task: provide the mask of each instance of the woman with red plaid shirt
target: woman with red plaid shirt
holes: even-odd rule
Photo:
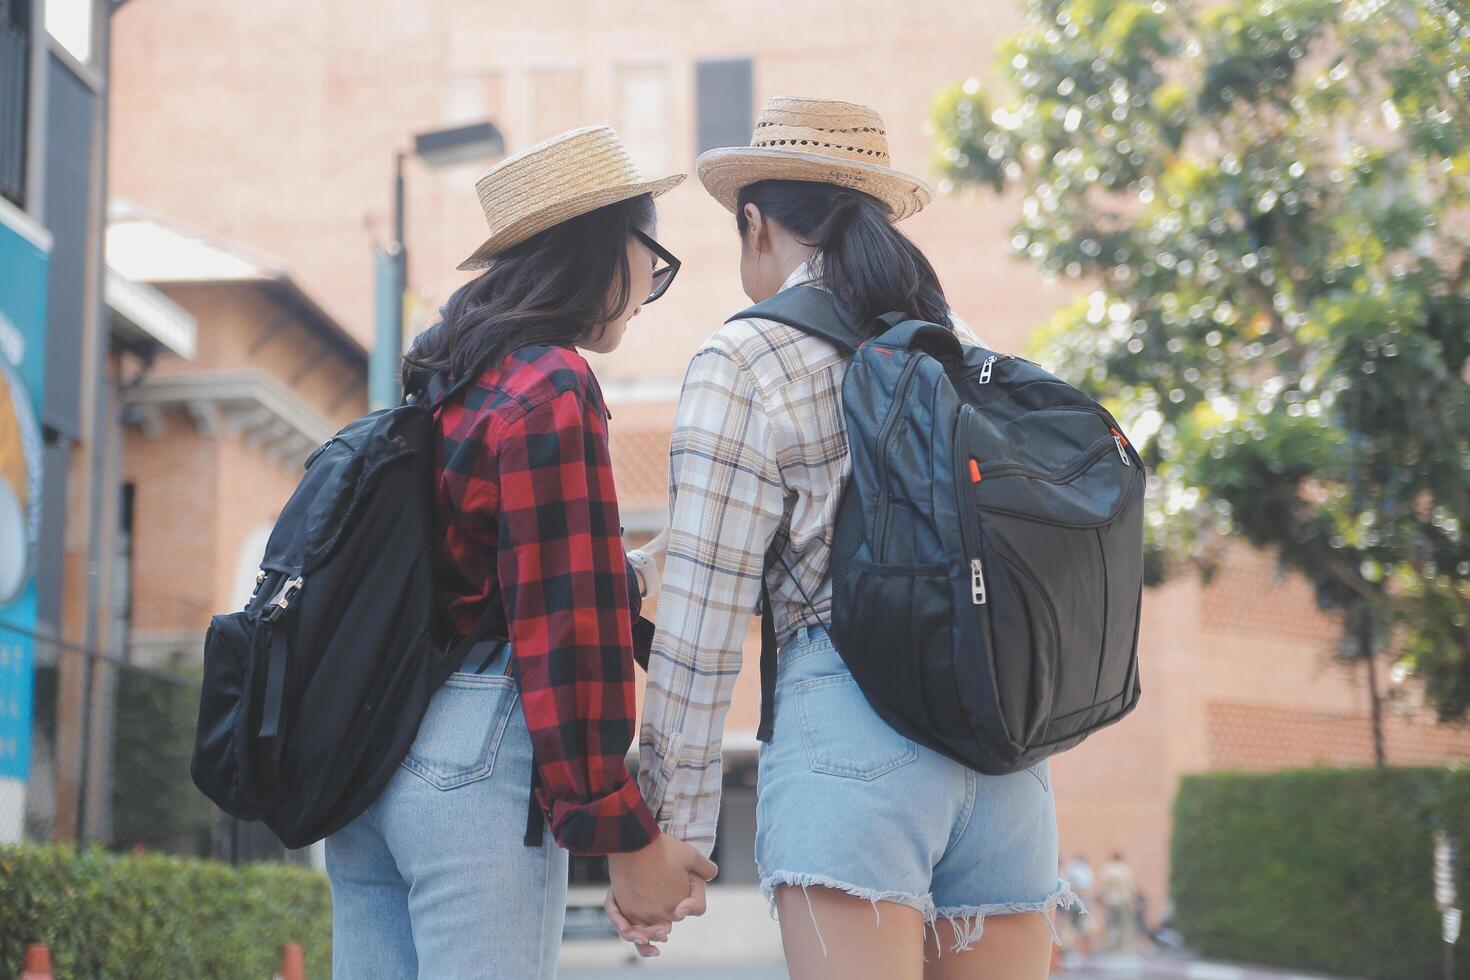
[[[594,375],[578,349],[606,353],[617,347],[631,318],[668,288],[679,263],[654,241],[655,197],[683,178],[642,181],[611,129],[599,127],[565,133],[495,166],[476,183],[492,235],[461,268],[487,268],[450,297],[439,323],[419,338],[406,361],[405,390],[429,374],[476,378],[437,415],[436,582],[453,633],[509,638],[478,643],[433,700],[405,762],[377,802],[326,842],[334,905],[334,976],[349,978],[554,977],[566,902],[568,854],[607,855],[616,902],[648,939],[665,939],[670,921],[703,911],[703,884],[716,870],[698,850],[659,830],[625,764],[634,729],[634,629],[640,596],[624,552],[608,449],[607,411]]]

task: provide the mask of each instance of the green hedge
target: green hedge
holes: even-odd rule
[[[1432,887],[1433,831],[1441,826],[1459,837],[1458,881],[1460,907],[1470,906],[1470,771],[1401,767],[1397,769],[1316,769],[1263,774],[1217,773],[1184,777],[1175,803],[1171,866],[1175,922],[1188,944],[1206,957],[1382,980],[1415,980],[1443,976],[1443,946]],[[1470,978],[1470,944],[1462,940],[1457,949],[1457,978]]]
[[[151,851],[208,855],[210,833],[218,811],[191,781],[190,770],[199,705],[199,689],[149,674],[124,670],[117,679],[112,782],[111,847],[124,852],[139,844]]]
[[[153,855],[121,856],[95,849],[80,852],[66,847],[25,845],[0,848],[0,977],[19,975],[25,945],[37,941],[51,947],[55,976],[68,980],[178,977],[259,980],[273,976],[283,942],[299,942],[305,947],[309,976],[330,976],[331,912],[329,888],[324,874],[297,867],[263,863],[234,867],[216,862]]]

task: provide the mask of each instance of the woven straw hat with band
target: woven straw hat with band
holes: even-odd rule
[[[711,149],[697,159],[697,175],[711,195],[732,213],[736,210],[739,191],[750,184],[771,179],[828,182],[865,192],[886,204],[894,222],[918,213],[932,199],[932,191],[924,181],[891,167],[886,132],[881,115],[869,107],[837,101],[781,95],[769,101],[760,113],[750,146]]]
[[[476,180],[476,190],[490,233],[482,245],[457,268],[464,270],[486,269],[498,255],[538,233],[574,217],[617,202],[645,194],[659,196],[681,183],[688,175],[678,174],[645,181],[614,131],[605,125],[572,130],[558,135],[497,163]]]

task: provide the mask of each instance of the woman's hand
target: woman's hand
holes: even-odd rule
[[[633,926],[622,913],[617,904],[613,892],[609,888],[604,903],[605,913],[620,937],[634,946],[639,956],[646,958],[656,957],[660,954],[654,942],[667,942],[672,923],[661,923],[657,925],[643,928]]]
[[[668,942],[672,921],[642,928],[634,926],[623,914],[617,903],[613,893],[610,889],[604,901],[605,913],[621,938],[633,944],[639,955],[646,958],[657,957],[660,953],[654,942]],[[690,896],[682,901],[675,911],[673,920],[678,921],[691,915],[697,916],[706,913],[705,880],[695,875],[690,875]]]
[[[660,834],[654,841],[639,851],[609,855],[612,901],[631,925],[639,927],[665,926],[690,914],[700,914],[703,910],[703,883],[717,875],[717,867],[693,847],[667,834]],[[694,906],[685,903],[695,897],[696,887],[691,883],[697,879],[699,883],[697,901],[698,912],[687,911]]]

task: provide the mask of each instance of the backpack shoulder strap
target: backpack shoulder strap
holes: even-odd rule
[[[743,319],[763,319],[785,324],[808,334],[827,340],[844,351],[853,352],[868,338],[850,325],[854,317],[844,309],[829,291],[810,285],[799,285],[783,290],[772,297],[732,316],[727,322]]]
[[[868,338],[850,326],[855,317],[842,307],[829,291],[810,285],[799,285],[781,291],[774,296],[730,317],[727,322],[744,319],[762,319],[784,324],[825,340],[847,353],[854,353]],[[761,603],[762,620],[760,669],[761,681],[761,709],[757,740],[769,743],[773,733],[777,640],[774,620],[763,567]]]
[[[488,355],[475,364],[473,368],[462,377],[454,379],[445,371],[433,374],[418,391],[411,393],[417,396],[416,403],[425,406],[431,414],[436,414],[442,406],[469,386],[486,370],[489,364]]]
[[[417,403],[436,409],[444,400],[453,385],[447,374],[443,372],[439,372],[432,375],[425,384],[423,388],[411,393],[417,396]]]
[[[934,357],[949,366],[959,366],[964,360],[964,348],[954,331],[941,325],[908,318],[898,314],[892,314],[893,319],[883,318],[888,327],[886,331],[873,339],[873,343],[878,346],[902,350],[921,351]]]

